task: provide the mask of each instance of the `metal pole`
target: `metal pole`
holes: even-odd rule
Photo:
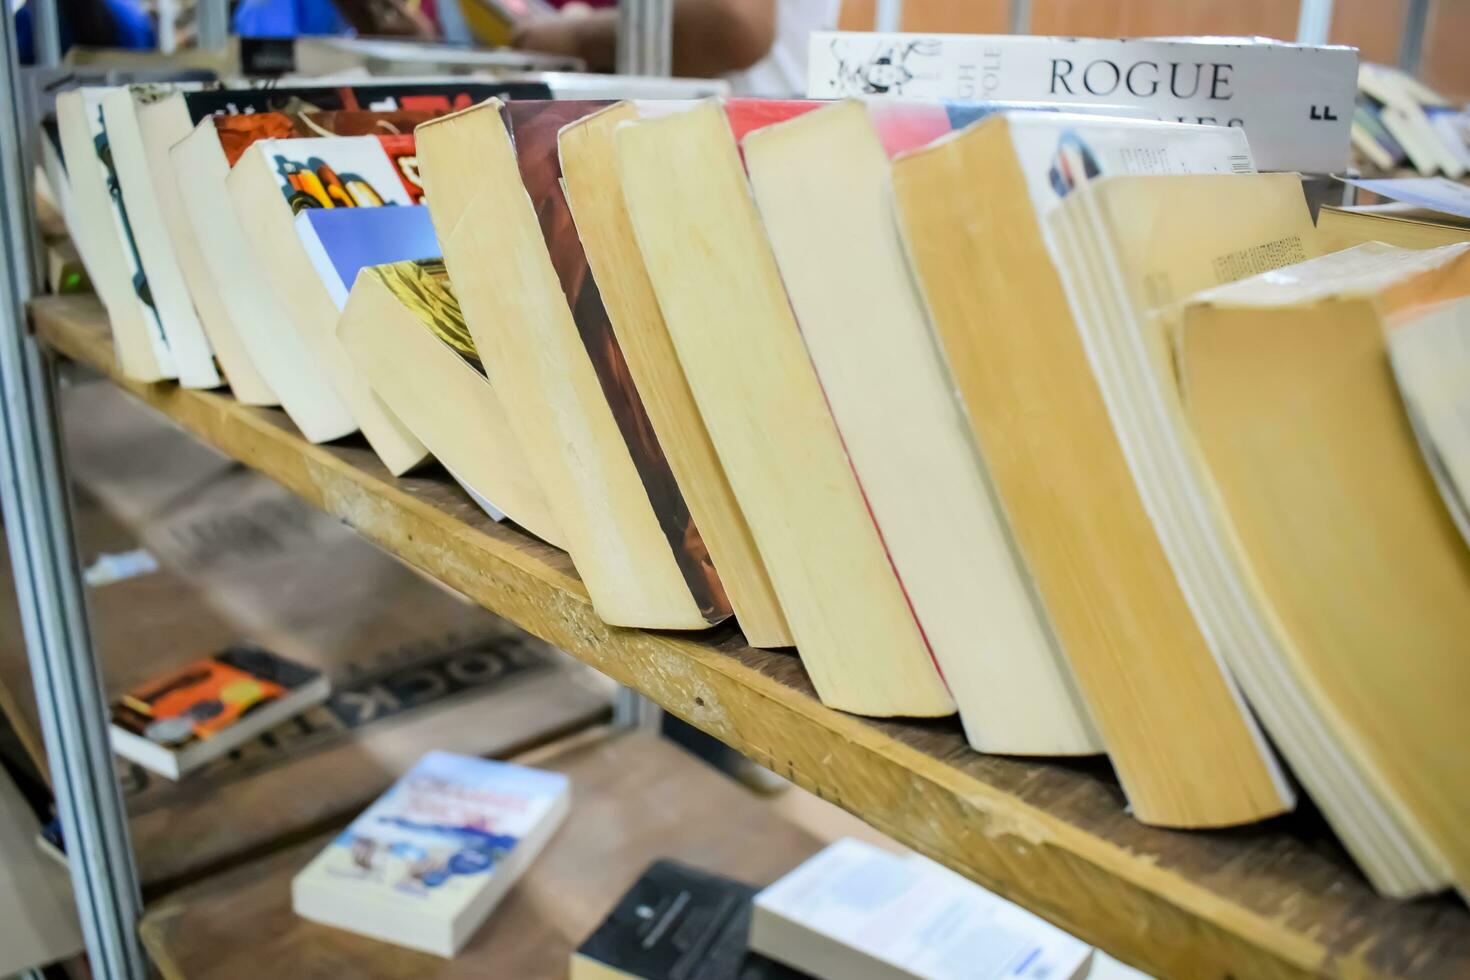
[[[1031,13],[1031,5],[1030,0],[1010,0],[1008,12],[1008,29],[1010,34],[1023,35],[1030,33]]]
[[[228,0],[199,0],[196,11],[197,44],[200,49],[213,51],[223,49],[228,41]]]
[[[41,67],[56,67],[61,61],[60,34],[56,0],[28,0],[32,10],[32,33],[34,49],[34,64]]]
[[[666,77],[672,75],[672,40],[673,0],[626,0],[619,4],[618,46],[616,67],[619,74],[658,76]]]
[[[1327,45],[1329,40],[1333,10],[1333,0],[1301,0],[1299,12],[1299,21],[1296,39],[1298,43],[1312,45]]]
[[[0,221],[7,259],[0,271],[0,498],[22,624],[79,918],[94,975],[111,980],[142,980],[148,975],[136,932],[141,902],[126,820],[107,735],[107,713],[93,647],[72,533],[67,487],[61,462],[51,366],[26,328],[25,304],[37,284],[28,234],[32,221],[24,141],[37,135],[23,121],[14,23],[8,15],[0,29],[0,69],[5,76],[0,116]]]
[[[1430,4],[1429,0],[1408,0],[1401,39],[1398,61],[1399,68],[1410,75],[1417,77],[1420,69],[1424,35],[1426,31]]]
[[[881,33],[896,33],[902,31],[903,8],[903,0],[877,0],[875,8],[875,17],[874,30]]]

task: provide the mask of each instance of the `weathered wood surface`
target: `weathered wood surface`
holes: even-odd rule
[[[593,730],[514,760],[566,773],[571,778],[573,802],[569,817],[525,875],[458,956],[449,961],[309,922],[291,912],[290,880],[331,838],[323,836],[177,893],[149,910],[141,927],[145,944],[166,980],[254,980],[261,977],[443,980],[565,977],[570,956],[650,862],[667,857],[756,884],[768,883],[820,849],[819,840],[773,813],[771,805],[663,739],[646,734],[597,735]]]
[[[873,722],[826,709],[816,700],[798,660],[789,654],[751,649],[733,627],[686,635],[611,628],[598,621],[566,555],[508,526],[495,526],[441,473],[394,480],[361,442],[308,446],[280,411],[244,408],[225,395],[118,380],[122,386],[225,453],[264,472],[393,553],[583,660],[804,787],[860,816],[875,827],[1145,970],[1163,976],[1262,978],[1306,975],[1445,978],[1470,976],[1470,913],[1453,897],[1402,903],[1378,898],[1316,817],[1309,812],[1234,831],[1185,833],[1145,827],[1128,817],[1117,782],[1105,763],[1032,762],[969,751],[956,722]],[[101,307],[85,300],[54,298],[32,308],[38,332],[58,352],[116,375]]]

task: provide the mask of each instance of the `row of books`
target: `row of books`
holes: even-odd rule
[[[234,290],[230,341],[259,378],[257,404],[277,399],[307,437],[321,442],[359,428],[394,474],[436,457],[485,505],[570,553],[600,616],[612,625],[698,631],[735,616],[753,646],[796,648],[824,704],[870,716],[959,716],[976,750],[1025,755],[1110,755],[1137,819],[1168,827],[1227,827],[1290,811],[1297,795],[1282,755],[1380,890],[1406,896],[1470,881],[1470,784],[1453,746],[1465,744],[1470,561],[1446,502],[1466,499],[1458,408],[1470,267],[1464,246],[1418,254],[1374,246],[1324,257],[1295,174],[1259,174],[1242,129],[941,102],[505,102],[494,98],[387,137],[279,135],[253,141],[229,166],[229,117],[206,116],[168,151],[175,195],[199,180],[216,207],[175,255],[233,241],[232,261],[184,283]],[[167,314],[149,334],[112,315],[124,371],[160,378],[163,353],[183,357]],[[1437,381],[1396,358],[1390,373],[1389,341],[1422,344]],[[208,338],[237,394],[245,367],[213,333]],[[215,175],[186,163],[194,142],[208,147]],[[423,236],[373,229],[416,221]],[[1355,330],[1351,344],[1317,333]]]
[[[1359,67],[1358,92],[1351,131],[1352,144],[1373,168],[1389,172],[1410,166],[1426,177],[1439,173],[1458,179],[1470,171],[1470,109],[1454,104],[1400,69],[1367,62]]]

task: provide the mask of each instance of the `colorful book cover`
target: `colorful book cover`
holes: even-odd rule
[[[413,192],[385,150],[379,137],[328,137],[273,140],[262,144],[278,175],[280,189],[295,214],[311,208],[354,208],[413,204]]]
[[[376,276],[404,307],[435,336],[482,376],[485,372],[476,347],[451,286],[443,259],[435,257],[375,266],[367,270],[367,274]]]
[[[197,660],[166,676],[132,688],[110,707],[113,726],[175,752],[222,734],[251,713],[321,677],[320,672],[252,646],[234,646],[210,657]]]
[[[612,103],[601,101],[562,101],[508,103],[503,114],[514,141],[520,174],[537,216],[546,245],[583,343],[655,513],[693,598],[708,622],[719,622],[730,615],[729,601],[650,422],[619,345],[586,258],[563,191],[557,139],[561,128]]]
[[[462,912],[481,892],[523,839],[535,835],[545,821],[559,819],[569,792],[569,779],[561,774],[441,752],[430,752],[331,842],[297,878],[297,886],[306,879],[339,886],[341,895],[360,896],[364,904],[387,903],[408,912],[452,919]]]
[[[306,207],[296,214],[296,228],[306,250],[338,308],[345,307],[349,292],[360,270],[367,267],[420,259],[440,258],[440,248],[426,207],[421,204],[396,207]]]
[[[551,98],[550,88],[540,83],[512,82],[501,83],[471,82],[377,82],[363,85],[212,89],[184,93],[184,98],[192,126],[210,116],[231,116],[262,112],[298,113],[305,111],[348,110],[361,111],[424,111],[440,115],[464,109],[495,96],[505,100]]]
[[[330,110],[294,112],[260,112],[214,118],[214,128],[229,165],[233,167],[248,147],[258,140],[342,136],[407,137],[407,155],[413,154],[412,131],[418,125],[442,114],[429,111],[386,111]],[[385,151],[402,155],[405,149],[401,141],[391,147],[385,143]],[[413,173],[416,182],[417,170],[415,163]]]

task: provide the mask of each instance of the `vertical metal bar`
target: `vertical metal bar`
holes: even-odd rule
[[[31,7],[34,64],[43,67],[54,67],[60,63],[61,48],[59,23],[56,0],[28,0]]]
[[[874,30],[881,33],[896,33],[902,31],[903,11],[904,4],[902,0],[877,0],[875,8],[875,17]]]
[[[1300,0],[1299,21],[1296,39],[1298,43],[1312,45],[1326,45],[1329,41],[1333,9],[1333,0]]]
[[[0,499],[26,645],[79,917],[94,974],[109,980],[141,980],[148,975],[136,932],[141,903],[123,805],[115,777],[106,726],[107,716],[71,532],[71,517],[60,453],[50,365],[25,327],[25,303],[36,285],[36,270],[28,243],[31,220],[26,140],[36,135],[23,110],[13,21],[7,16],[0,28],[0,94],[0,234],[4,237],[6,260],[0,270]]]
[[[1008,30],[1010,34],[1023,35],[1030,33],[1031,15],[1031,5],[1030,0],[1009,0],[1008,13]]]
[[[672,75],[672,40],[673,0],[624,0],[619,6],[618,46],[616,67],[619,74],[645,75],[666,77]]]
[[[1420,71],[1424,36],[1427,28],[1430,0],[1408,0],[1402,34],[1398,59],[1398,66],[1408,74],[1417,77]]]
[[[172,55],[176,48],[177,18],[178,7],[177,0],[156,0],[157,36],[159,53],[166,55]]]
[[[228,41],[228,31],[229,7],[228,0],[198,0],[196,11],[197,43],[199,48],[212,51],[223,49]]]

